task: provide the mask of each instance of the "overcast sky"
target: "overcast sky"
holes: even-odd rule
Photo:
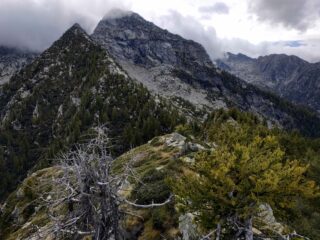
[[[48,47],[55,40],[69,27],[76,22],[80,23],[90,34],[98,22],[110,9],[117,8],[135,11],[148,20],[170,31],[199,42],[204,45],[210,56],[214,59],[222,56],[225,51],[236,53],[240,52],[253,57],[274,53],[284,53],[297,55],[312,62],[320,61],[320,0],[163,0],[159,1],[141,0],[0,0],[0,44],[32,49],[40,51]]]

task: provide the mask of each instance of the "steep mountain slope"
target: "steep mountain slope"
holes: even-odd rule
[[[17,72],[32,61],[38,54],[32,52],[24,51],[17,49],[0,46],[0,85],[1,85],[9,81],[10,78]]]
[[[172,131],[175,125],[185,121],[174,107],[169,105],[159,97],[155,98],[144,87],[133,82],[121,68],[97,45],[90,38],[77,24],[71,28],[57,41],[31,64],[14,76],[0,91],[0,119],[1,123],[0,138],[0,176],[1,180],[0,193],[1,199],[5,198],[5,194],[13,190],[18,182],[25,177],[28,170],[41,162],[45,165],[58,152],[66,148],[71,144],[78,141],[82,138],[86,138],[87,130],[93,126],[107,123],[110,130],[110,136],[115,137],[113,150],[115,155],[119,154],[131,147],[141,144],[158,134]]]
[[[295,56],[290,56],[283,54],[274,54],[257,58],[257,59],[248,57],[242,54],[238,54],[226,53],[225,57],[216,61],[217,66],[237,76],[250,83],[262,88],[270,90],[283,97],[298,104],[306,105],[320,112],[320,99],[319,95],[320,85],[320,80],[319,76],[320,70],[320,63],[311,64]]]
[[[177,96],[191,102],[198,107],[204,106],[210,109],[225,107],[236,107],[246,111],[250,111],[266,118],[279,125],[289,128],[300,128],[303,121],[307,120],[308,124],[314,125],[308,130],[302,130],[313,135],[320,120],[313,114],[298,110],[293,106],[273,95],[259,89],[231,75],[216,69],[202,46],[194,41],[188,40],[164,30],[145,20],[136,13],[116,11],[106,16],[98,25],[92,35],[93,39],[104,47],[128,73],[133,78],[142,83],[152,92],[159,93],[170,98]]]

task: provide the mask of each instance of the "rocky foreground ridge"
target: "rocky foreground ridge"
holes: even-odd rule
[[[132,199],[137,203],[160,202],[167,198],[170,193],[170,185],[165,181],[168,176],[177,175],[183,175],[194,163],[194,156],[199,151],[214,148],[214,144],[202,143],[198,141],[189,140],[178,132],[154,138],[146,144],[133,149],[117,158],[114,171],[119,172],[128,161],[132,161],[136,175],[143,181],[143,185],[128,181],[121,193]],[[18,189],[10,195],[1,208],[2,234],[9,240],[20,240],[27,239],[38,240],[65,239],[57,231],[56,223],[50,215],[45,203],[53,197],[49,193],[60,186],[55,185],[56,180],[63,176],[63,172],[58,165],[38,171],[26,178]],[[159,208],[146,209],[136,208],[129,206],[122,206],[126,211],[132,213],[120,221],[124,238],[130,240],[137,239],[141,240],[160,239],[173,239],[194,240],[199,239],[206,234],[194,221],[194,217],[192,213],[183,214],[178,212],[174,202]],[[276,221],[270,205],[261,205],[261,212],[255,217],[254,226],[255,239],[266,240],[276,234],[284,236],[290,232],[290,228]],[[56,205],[55,211],[58,217],[63,217],[68,210],[68,205]],[[82,239],[91,239],[89,234]]]

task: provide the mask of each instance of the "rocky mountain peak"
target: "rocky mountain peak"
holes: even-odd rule
[[[76,23],[69,28],[58,40],[53,43],[51,47],[44,51],[42,55],[41,54],[41,59],[46,62],[47,65],[53,64],[54,65],[60,64],[62,58],[74,54],[74,56],[70,56],[70,59],[74,59],[74,57],[81,56],[82,54],[90,52],[94,48],[99,48],[97,45],[90,37],[80,25]]]
[[[80,34],[84,34],[87,35],[85,31],[80,25],[81,24],[76,23],[72,25],[67,31],[67,32],[71,32],[75,34],[76,35]]]
[[[204,48],[199,44],[190,40],[186,40],[179,36],[171,33],[166,30],[162,29],[150,22],[144,19],[138,14],[131,12],[116,11],[107,14],[105,18],[99,22],[92,36],[98,43],[106,47],[111,54],[120,59],[130,60],[133,63],[149,67],[152,67],[164,64],[176,65],[182,67],[186,67],[185,65],[190,63],[203,65],[211,63],[210,59]]]
[[[169,97],[180,97],[189,101],[199,106],[207,105],[211,105],[203,91],[194,90],[190,90],[190,84],[195,86],[202,85],[215,85],[212,78],[216,74],[214,66],[205,50],[200,44],[190,40],[187,40],[178,35],[169,32],[144,19],[136,13],[119,11],[108,15],[104,19],[99,22],[91,37],[95,42],[103,47],[122,67],[133,78],[144,84],[150,91]],[[219,91],[216,87],[215,91]]]
[[[93,43],[93,42],[90,37],[82,27],[77,23],[76,23],[70,27],[60,38],[60,39],[56,41],[53,45],[54,46],[58,44],[59,46],[66,45],[71,45],[75,44],[78,45],[85,42],[89,42]]]

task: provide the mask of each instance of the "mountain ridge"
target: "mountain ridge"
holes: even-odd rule
[[[320,110],[320,99],[317,94],[320,88],[320,80],[319,76],[320,68],[320,63],[310,63],[294,55],[278,54],[273,54],[256,58],[252,58],[245,56],[248,58],[239,57],[239,54],[227,53],[225,57],[216,61],[216,64],[221,68],[237,76],[246,81],[266,90],[271,91],[288,100],[301,105],[305,105],[319,112]]]

